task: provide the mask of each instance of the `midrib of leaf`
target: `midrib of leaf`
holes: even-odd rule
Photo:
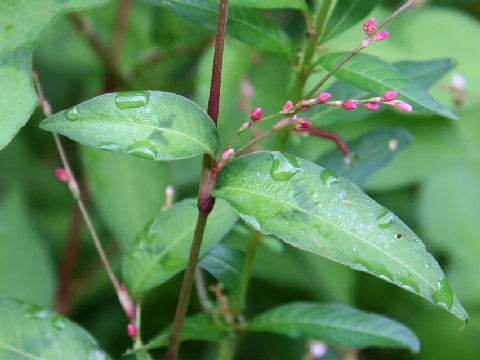
[[[248,27],[249,27],[258,32],[264,34],[264,36],[272,40],[276,43],[290,52],[290,49],[282,44],[284,43],[277,41],[279,40],[265,32],[260,28],[254,26],[250,23],[231,15],[232,14],[228,14],[228,18],[234,19],[236,21]],[[168,0],[167,2],[179,3],[184,5],[193,7],[194,8],[199,8],[215,14],[218,14],[218,12],[214,10],[207,7],[201,7],[201,6],[190,3],[186,3],[178,0]]]
[[[5,341],[0,340],[0,346],[2,346],[6,349],[19,354],[28,358],[35,360],[45,360],[45,358],[41,358],[29,353],[23,351],[4,342]]]
[[[309,212],[309,211],[299,207],[297,205],[289,203],[273,197],[260,193],[240,188],[227,186],[222,188],[218,190],[230,190],[248,193],[264,197],[268,199],[273,200],[307,214],[324,222],[329,224],[338,229],[346,233],[377,250],[390,258],[408,270],[413,272],[415,274],[427,284],[432,289],[436,290],[433,284],[432,284],[426,279],[414,270],[409,268],[406,264],[391,255],[375,245],[343,228],[342,228],[336,224],[329,221],[316,214]]]
[[[347,9],[344,13],[344,14],[337,23],[332,29],[329,33],[322,37],[322,42],[325,38],[326,40],[331,34],[335,32],[338,27],[344,22],[344,20],[351,11],[352,9],[360,0],[355,1],[357,2],[352,3],[352,6]]]

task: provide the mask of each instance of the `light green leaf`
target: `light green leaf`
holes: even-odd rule
[[[227,31],[227,35],[231,36],[239,40],[247,43],[257,48],[265,50],[283,53],[292,54],[293,48],[290,40],[287,34],[275,23],[254,9],[240,8],[232,8],[228,10]],[[216,30],[218,18],[218,5],[206,0],[143,0],[153,4],[166,7],[170,9],[178,15],[184,17],[189,20],[200,24],[212,30]]]
[[[193,102],[179,95],[158,91],[130,91],[126,92],[104,94],[84,102],[67,110],[62,111],[42,121],[39,126],[45,130],[62,134],[84,145],[109,151],[124,153],[151,160],[170,160],[186,158],[202,154],[208,154],[214,156],[218,146],[218,134],[212,121],[205,111]]]
[[[228,3],[229,7],[248,7],[268,9],[283,8],[292,8],[297,9],[308,10],[308,6],[304,0],[229,0]],[[206,0],[213,3],[220,4],[220,0]]]
[[[70,11],[75,11],[107,3],[110,0],[63,0],[9,1],[2,0],[0,4],[0,62],[0,150],[7,145],[22,126],[26,123],[37,104],[37,96],[32,82],[31,63],[32,51],[39,39],[61,14]]]
[[[339,148],[335,148],[323,154],[315,162],[341,176],[346,178],[360,187],[362,187],[371,176],[394,160],[396,157],[404,148],[413,143],[413,136],[405,130],[400,128],[380,128],[363,135],[347,142],[347,146],[353,152],[346,160]]]
[[[2,198],[0,204],[0,294],[6,296],[48,307],[52,304],[55,289],[54,288],[55,278],[51,262],[48,256],[46,245],[35,229],[25,206],[23,197],[19,190],[15,189]]]
[[[147,222],[155,216],[162,207],[164,202],[164,192],[170,178],[169,163],[154,162],[129,156],[82,147],[81,154],[92,200],[97,207],[102,218],[111,231],[120,242],[125,249]]]
[[[366,20],[367,16],[380,1],[381,0],[342,0],[337,2],[329,18],[326,26],[320,39],[320,42],[323,43],[339,35],[362,20]],[[362,31],[360,26],[359,31],[360,33]]]
[[[211,249],[199,262],[199,266],[206,270],[224,285],[238,301],[241,301],[240,292],[240,287],[245,259],[245,254],[241,251],[235,248],[226,245],[218,244]]]
[[[111,358],[101,350],[90,334],[69,320],[47,309],[6,298],[0,296],[0,339],[0,359],[21,360],[27,359],[36,360],[107,360]]]
[[[468,316],[454,295],[439,265],[427,251],[419,238],[395,215],[371,199],[355,185],[331,172],[305,160],[277,152],[257,152],[236,159],[225,166],[217,178],[217,190],[213,191],[214,196],[227,200],[237,211],[245,222],[262,233],[275,235],[291,245],[344,264],[354,269],[367,272],[423,297],[443,307],[464,321]]]
[[[458,117],[452,112],[435,101],[425,88],[411,80],[392,64],[385,61],[375,56],[363,53],[359,53],[342,66],[335,74],[336,77],[347,82],[356,87],[364,90],[377,96],[381,96],[386,90],[394,90],[398,92],[398,99],[405,101],[413,105],[414,109],[436,114],[446,118],[458,120]],[[340,62],[348,53],[332,53],[319,58],[319,64],[328,70],[332,70],[334,66]]]
[[[202,314],[198,314],[188,317],[186,317],[184,321],[180,337],[181,341],[193,340],[210,341],[218,341],[221,337],[221,331],[211,318],[209,316]],[[137,350],[149,350],[163,347],[168,345],[170,338],[172,327],[171,325],[162,331],[146,344]]]
[[[438,58],[440,59],[425,60],[421,61],[415,60],[404,60],[394,63],[394,66],[409,78],[418,83],[425,88],[429,88],[432,86],[447,73],[455,67],[457,63],[453,59],[447,58]]]
[[[187,199],[158,214],[156,218],[149,222],[142,231],[131,244],[123,261],[123,276],[130,291],[134,294],[145,291],[164,282],[183,269],[187,264],[198,213],[197,202],[193,199]],[[226,202],[218,201],[208,219],[203,239],[200,256],[202,256],[224,237],[237,220],[236,214]]]
[[[404,325],[386,317],[376,314],[361,311],[350,307],[333,304],[322,304],[299,302],[276,307],[254,318],[247,327],[247,331],[266,331],[298,338],[311,338],[321,340],[333,345],[358,348],[378,347],[391,348],[407,348],[416,353],[420,350],[420,343],[414,333]]]

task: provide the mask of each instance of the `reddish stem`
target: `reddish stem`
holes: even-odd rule
[[[313,127],[305,130],[303,130],[314,136],[329,139],[335,142],[338,147],[342,152],[344,156],[349,156],[351,153],[350,149],[347,146],[343,140],[337,133],[328,131],[321,129]]]

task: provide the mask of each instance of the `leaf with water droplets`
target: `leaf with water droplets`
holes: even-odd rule
[[[123,260],[123,276],[129,290],[134,294],[145,291],[166,281],[186,267],[198,213],[197,202],[193,199],[187,199],[158,214],[158,216],[149,222],[131,244]],[[225,201],[218,201],[208,219],[202,244],[201,256],[208,252],[212,247],[222,239],[238,219],[232,208]]]
[[[23,125],[27,122],[38,102],[37,96],[32,82],[31,61],[33,49],[39,39],[61,14],[107,3],[110,0],[65,0],[61,1],[41,0],[33,1],[0,1],[0,117],[0,150],[7,145]]]
[[[419,341],[413,332],[406,326],[391,319],[377,314],[365,312],[350,307],[333,304],[323,304],[298,302],[277,307],[255,317],[248,325],[247,331],[266,331],[289,336],[295,338],[312,338],[321,340],[333,345],[357,348],[379,347],[384,348],[406,348],[416,353],[420,348]]]
[[[307,4],[306,4],[305,0],[229,0],[228,4],[230,8],[231,7],[248,7],[268,9],[289,8],[307,10],[309,9]],[[220,0],[206,0],[214,3],[220,4]]]
[[[0,358],[15,360],[27,359],[44,360],[110,360],[109,356],[100,349],[93,337],[80,327],[69,320],[49,310],[43,308],[0,296]]]
[[[308,161],[276,152],[258,152],[237,158],[225,166],[220,173],[217,180],[217,190],[213,191],[214,196],[228,201],[246,222],[262,233],[274,235],[291,245],[344,264],[354,269],[366,272],[388,281],[444,307],[454,315],[464,320],[469,317],[452,292],[443,272],[433,257],[428,253],[420,239],[399,219],[392,213],[372,200],[358,187],[347,180]],[[285,180],[276,180],[271,173],[276,161],[283,156],[285,162],[290,163],[293,175]]]
[[[129,91],[118,93],[110,93],[93,98],[67,110],[58,113],[42,121],[40,125],[43,129],[64,135],[82,144],[103,150],[124,153],[150,160],[170,160],[186,158],[202,154],[207,154],[214,156],[218,146],[218,134],[212,121],[205,111],[193,102],[179,95],[158,91]]]

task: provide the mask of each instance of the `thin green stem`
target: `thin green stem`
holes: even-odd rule
[[[244,266],[243,275],[241,283],[241,291],[242,307],[245,302],[247,295],[251,277],[255,256],[257,247],[260,243],[263,236],[259,231],[252,230],[247,251],[245,264]]]
[[[229,360],[233,359],[233,355],[234,355],[238,339],[233,339],[229,340],[224,340],[220,341],[219,346],[219,348],[217,356],[217,360]]]

